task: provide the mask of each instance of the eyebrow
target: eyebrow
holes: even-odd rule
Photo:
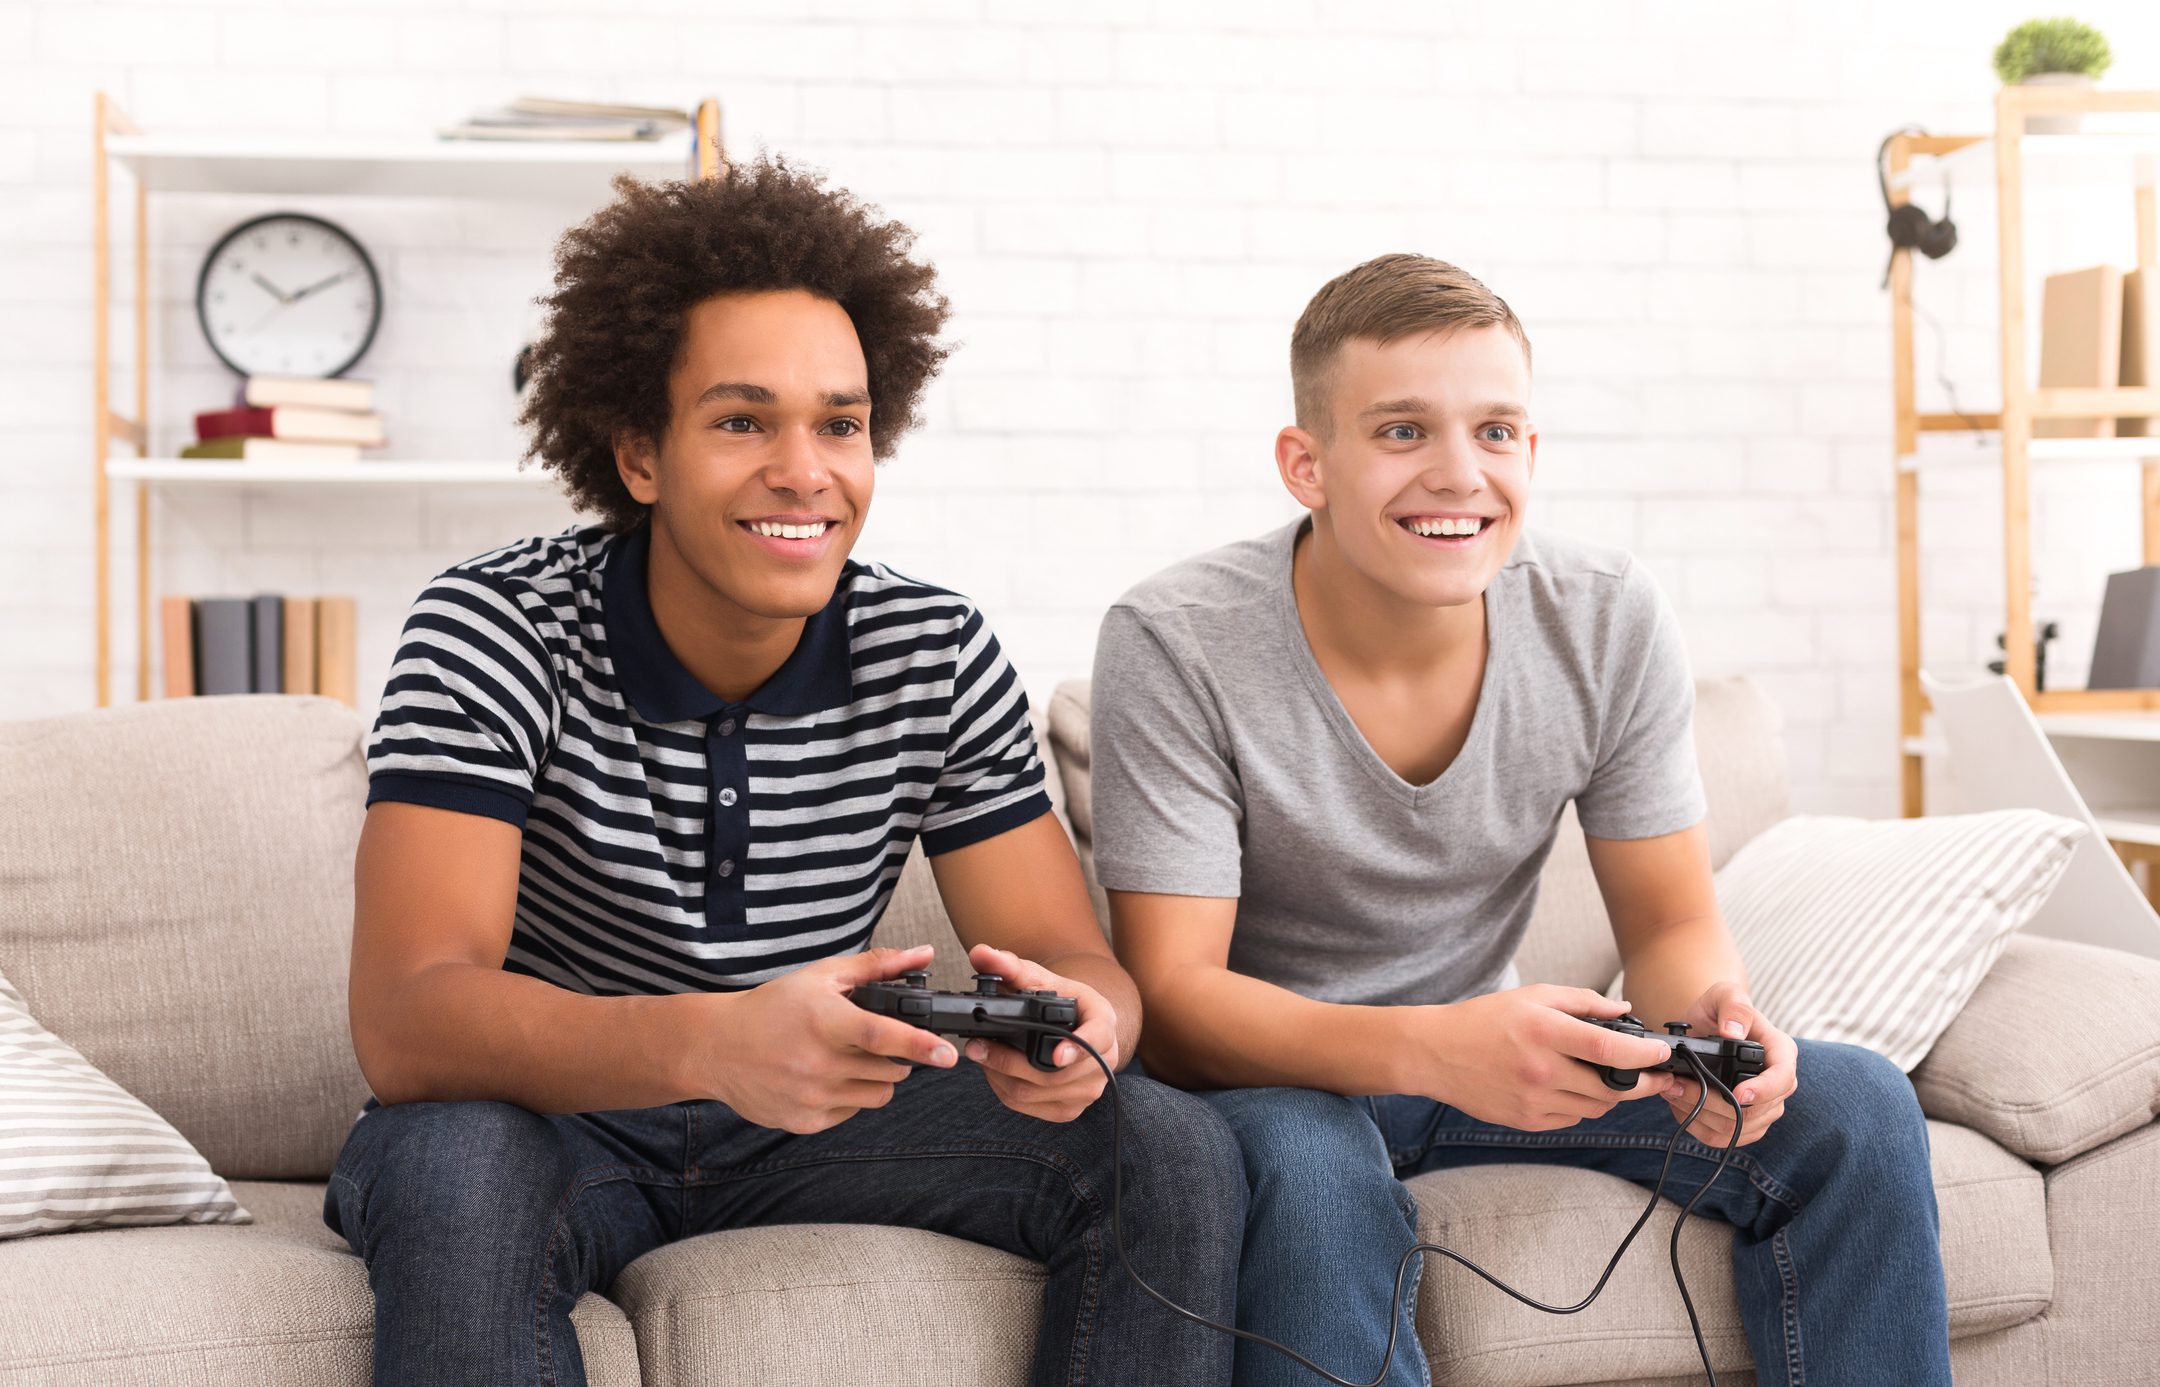
[[[692,407],[700,408],[711,402],[724,399],[736,399],[756,404],[770,405],[778,403],[777,394],[768,387],[748,382],[720,382],[706,387]],[[825,391],[820,402],[827,407],[846,407],[871,403],[871,398],[867,390]]]
[[[1442,412],[1430,402],[1417,396],[1378,402],[1361,411],[1357,417],[1361,420],[1371,416],[1389,414],[1436,414]],[[1521,405],[1510,402],[1501,401],[1488,403],[1478,407],[1471,412],[1481,417],[1502,417],[1527,418],[1527,412]]]

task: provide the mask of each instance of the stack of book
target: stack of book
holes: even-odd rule
[[[518,99],[506,107],[474,114],[461,124],[439,130],[441,138],[459,140],[518,140],[649,141],[662,139],[691,125],[692,114],[677,109],[526,97]]]
[[[161,605],[165,696],[265,693],[323,694],[356,708],[356,602],[352,597],[298,597],[262,593],[252,597],[163,597]]]
[[[196,441],[180,450],[183,458],[285,463],[358,461],[363,448],[379,447],[384,441],[383,421],[373,408],[373,383],[348,379],[253,376],[245,380],[234,407],[195,415]]]

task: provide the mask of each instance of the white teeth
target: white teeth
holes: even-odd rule
[[[776,522],[753,522],[752,529],[762,536],[795,539],[807,539],[821,536],[831,526],[831,522],[820,522],[808,524],[788,524]]]
[[[1423,536],[1469,536],[1478,533],[1482,522],[1475,518],[1458,518],[1422,519],[1412,520],[1409,525],[1413,532]]]

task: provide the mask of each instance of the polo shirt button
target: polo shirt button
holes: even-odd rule
[[[718,864],[717,873],[720,877],[725,878],[731,877],[735,870],[735,862],[731,859],[724,859]]]
[[[737,728],[737,722],[732,718],[728,718],[718,724],[717,730],[721,736],[732,736]]]
[[[723,807],[735,805],[738,797],[737,792],[732,788],[723,788],[718,794],[718,801]]]

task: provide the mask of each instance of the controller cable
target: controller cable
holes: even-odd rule
[[[1734,1128],[1710,1175],[1681,1209],[1669,1239],[1669,1259],[1710,1387],[1718,1382],[1680,1266],[1679,1243],[1681,1230],[1697,1204],[1718,1180],[1737,1147],[1742,1125],[1741,1107],[1730,1088],[1712,1074],[1693,1050],[1680,1046],[1674,1051],[1691,1065],[1700,1087],[1698,1099],[1667,1144],[1660,1172],[1645,1208],[1613,1254],[1591,1291],[1580,1302],[1565,1306],[1546,1304],[1522,1293],[1457,1252],[1437,1243],[1417,1243],[1405,1251],[1397,1267],[1386,1352],[1378,1375],[1362,1384],[1334,1375],[1288,1346],[1262,1335],[1211,1320],[1172,1301],[1142,1278],[1127,1256],[1122,1229],[1122,1109],[1116,1076],[1097,1049],[1070,1029],[1047,1023],[1007,1019],[1004,1024],[1069,1040],[1080,1046],[1106,1074],[1111,1101],[1113,1178],[1111,1195],[1112,1241],[1125,1272],[1148,1295],[1168,1309],[1193,1322],[1276,1351],[1338,1387],[1381,1387],[1397,1349],[1408,1270],[1413,1256],[1431,1252],[1457,1262],[1514,1299],[1543,1312],[1559,1315],[1581,1312],[1598,1298],[1629,1246],[1654,1213],[1671,1168],[1679,1140],[1703,1110],[1714,1090],[1734,1112]]]

